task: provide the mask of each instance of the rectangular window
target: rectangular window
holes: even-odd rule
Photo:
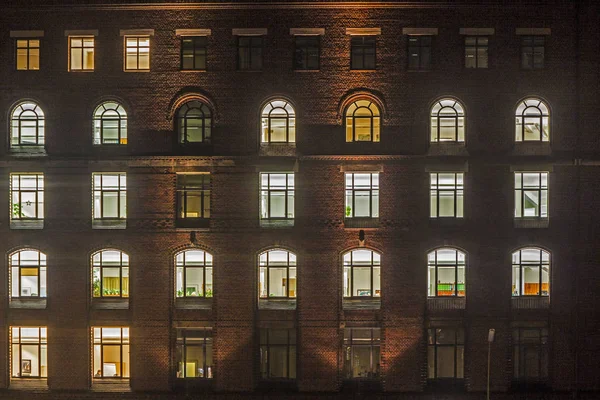
[[[521,65],[523,69],[540,69],[544,68],[545,52],[545,36],[521,36]]]
[[[463,181],[464,173],[453,173],[448,172],[444,173],[430,173],[430,218],[442,218],[446,217],[463,218],[463,202],[464,190]]]
[[[10,173],[11,183],[10,189],[11,193],[11,220],[39,220],[44,218],[44,175],[40,173],[38,174],[32,174]]]
[[[93,219],[126,219],[126,173],[93,173]]]
[[[102,379],[106,378],[117,379],[128,379],[130,376],[130,343],[129,328],[125,327],[93,327],[93,363],[94,379]]]
[[[125,71],[146,70],[150,69],[150,36],[125,36],[125,43],[126,47],[125,54]]]
[[[343,365],[344,371],[342,376],[346,379],[367,379],[376,380],[380,378],[380,347],[381,337],[379,328],[346,328],[344,331],[344,341],[343,345],[344,361]]]
[[[372,70],[376,69],[376,36],[368,35],[370,36],[351,36],[351,69],[356,70]]]
[[[40,66],[40,39],[16,39],[16,70],[39,70]]]
[[[408,35],[408,70],[427,70],[431,69],[432,59],[432,36],[424,35],[426,36],[416,35]]]
[[[443,379],[447,378],[464,379],[464,328],[442,327],[444,328],[434,328],[428,329],[427,363],[428,379]]]
[[[345,218],[379,218],[379,173],[345,173],[346,198],[345,205]]]
[[[176,377],[181,379],[190,378],[197,378],[212,379],[214,366],[213,361],[213,338],[212,329],[208,328],[188,328],[184,329],[177,329],[176,358],[177,368]]]
[[[261,219],[268,219],[272,220],[277,219],[294,219],[294,173],[260,173],[261,185]]]
[[[238,36],[238,70],[261,70],[263,66],[263,36]]]
[[[548,378],[548,328],[522,328],[514,328],[512,332],[513,348],[513,378],[516,380],[533,381],[542,381]]]
[[[311,36],[295,36],[294,70],[319,70],[320,66],[320,36],[316,35]]]
[[[488,53],[489,37],[485,36],[465,36],[465,68],[488,68]]]
[[[178,213],[177,218],[181,220],[207,219],[210,218],[210,197],[211,179],[210,174],[177,174],[177,191]]]
[[[207,36],[198,36],[196,37],[181,37],[181,70],[206,70],[207,52]]]
[[[295,329],[260,329],[260,359],[261,375],[262,379],[296,379],[296,333]]]
[[[69,37],[70,53],[70,71],[94,71],[94,59],[95,37]]]
[[[48,376],[47,347],[47,327],[16,327],[12,326],[10,330],[11,352],[11,378],[44,378]]]
[[[548,172],[514,172],[515,188],[515,218],[548,218]]]

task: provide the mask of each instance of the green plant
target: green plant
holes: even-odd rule
[[[207,289],[205,293],[205,296],[208,297],[213,297],[213,294],[212,289]]]
[[[25,217],[25,215],[22,211],[22,205],[19,203],[13,203],[12,208],[12,213],[14,218],[20,218]]]
[[[346,217],[350,217],[352,212],[352,208],[350,206],[346,206],[345,211],[345,213]]]
[[[189,296],[197,296],[196,290],[192,287],[188,287],[186,290],[186,295]]]
[[[183,290],[177,290],[177,292],[176,296],[179,297],[183,297],[184,295],[184,294]]]
[[[99,297],[100,295],[100,281],[96,279],[93,282],[93,296],[95,297]]]

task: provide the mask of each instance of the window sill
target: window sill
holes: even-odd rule
[[[295,378],[261,378],[257,386],[257,391],[274,391],[278,392],[283,391],[293,391],[297,390],[297,382]]]
[[[458,226],[463,225],[465,220],[464,217],[430,217],[430,225],[437,226]]]
[[[468,152],[466,147],[465,142],[458,142],[449,141],[445,142],[430,142],[428,151],[427,155],[432,156],[468,156]]]
[[[43,229],[44,227],[44,221],[43,219],[40,219],[36,220],[11,220],[10,223],[10,229]]]
[[[552,152],[551,147],[549,142],[531,142],[528,141],[524,142],[515,142],[514,147],[512,151],[512,155],[519,156],[538,156],[551,155]]]
[[[180,69],[180,72],[185,73],[203,73],[207,72],[207,69]]]
[[[270,142],[268,143],[261,143],[259,151],[259,156],[296,156],[296,143],[294,142],[276,143]]]
[[[104,310],[125,309],[129,309],[129,298],[103,298],[94,297],[92,300],[92,308],[98,310]]]
[[[376,69],[354,69],[350,68],[349,71],[351,72],[364,73],[362,72],[371,73],[380,72]]]
[[[206,218],[187,218],[183,219],[176,219],[176,228],[201,228],[208,229],[210,226],[210,219]]]
[[[265,219],[261,219],[260,222],[260,227],[263,228],[290,228],[294,227],[294,219],[272,220]]]
[[[549,296],[516,296],[511,298],[511,309],[549,309]]]
[[[11,377],[10,380],[9,390],[39,391],[44,391],[49,390],[47,378],[39,378],[17,377]]]
[[[47,298],[11,298],[9,304],[9,308],[14,309],[47,309]]]
[[[427,391],[441,391],[448,392],[446,391],[457,392],[461,392],[465,390],[465,382],[464,378],[427,378]]]
[[[514,227],[517,228],[549,228],[549,218],[514,218]]]
[[[382,391],[382,384],[379,378],[343,378],[342,385],[342,392],[348,392],[350,391],[355,392],[378,392]]]
[[[321,70],[319,69],[294,69],[294,72],[305,73],[310,73],[321,72]]]
[[[149,73],[150,71],[150,69],[124,69],[123,72],[128,73]]]
[[[207,310],[212,309],[213,303],[212,297],[207,298],[205,297],[199,297],[195,298],[191,297],[183,298],[185,297],[179,297],[175,299],[175,308],[180,309],[198,310],[202,309]]]
[[[259,299],[258,304],[258,310],[296,310],[296,299]]]
[[[367,298],[363,299],[347,298],[343,298],[343,310],[376,310],[381,308],[381,298]]]
[[[9,153],[11,156],[20,157],[34,157],[47,156],[44,146],[16,146],[10,148]]]
[[[91,391],[96,392],[131,392],[129,378],[93,378],[91,387]]]
[[[446,310],[464,310],[466,306],[466,297],[461,297],[450,296],[446,297],[427,297],[427,308],[429,311]]]
[[[127,220],[124,219],[120,220],[93,220],[92,223],[92,228],[95,229],[126,229],[126,221]]]
[[[212,391],[214,384],[214,378],[204,378],[196,377],[194,378],[175,378],[173,381],[173,387],[174,391],[190,392],[191,391]]]
[[[516,379],[511,382],[511,391],[528,392],[534,392],[536,393],[550,391],[551,388],[546,380],[532,379],[533,380],[521,379]]]
[[[379,218],[344,218],[344,228],[379,228],[380,223],[379,222]]]

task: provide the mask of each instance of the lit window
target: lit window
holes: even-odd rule
[[[126,173],[93,173],[93,218],[97,220],[117,220],[126,218]]]
[[[351,36],[351,70],[374,70],[376,67],[376,36]]]
[[[46,255],[36,250],[30,249],[25,249],[13,253],[10,257],[10,275],[11,299],[36,298],[43,298],[47,297],[47,286]]]
[[[92,256],[92,286],[93,297],[121,297],[125,298],[129,297],[129,257],[127,254],[117,250],[103,250],[96,253]]]
[[[517,251],[512,254],[512,297],[525,296],[549,296],[550,282],[550,255],[547,251],[537,248],[524,248]]]
[[[262,143],[291,143],[295,142],[295,113],[293,107],[287,101],[279,100],[275,100],[266,104],[262,111]]]
[[[70,51],[70,71],[94,71],[94,59],[95,37],[69,37]]]
[[[45,122],[44,113],[40,107],[35,103],[31,102],[22,102],[13,109],[11,115],[11,147],[42,146],[45,144]]]
[[[176,351],[177,369],[176,378],[200,378],[209,379],[213,378],[213,371],[214,367],[213,358],[213,340],[212,329],[208,328],[177,328],[177,334]]]
[[[181,37],[181,70],[206,70],[207,50],[207,36],[198,36],[196,37]]]
[[[428,329],[427,363],[428,379],[446,379],[450,378],[459,379],[464,379],[464,328],[459,328],[445,327],[443,328],[436,328]]]
[[[16,39],[16,70],[40,70],[40,39]]]
[[[191,222],[210,218],[210,196],[211,178],[210,174],[177,174],[177,206],[178,212],[177,217],[180,222]]]
[[[294,173],[260,173],[261,183],[261,220],[294,219]]]
[[[465,297],[465,254],[458,250],[451,248],[442,248],[428,253],[428,297],[441,297],[452,296]]]
[[[98,106],[94,112],[93,125],[94,123],[94,145],[115,144],[127,144],[127,114],[122,105],[115,102],[104,102]]]
[[[345,179],[346,183],[345,218],[379,218],[379,173],[345,173]]]
[[[40,220],[44,218],[44,174],[32,174],[10,173],[11,183],[10,189],[11,193],[11,220]]]
[[[93,363],[94,379],[101,379],[105,378],[118,379],[128,379],[130,376],[130,341],[129,328],[125,327],[93,327]]]
[[[132,36],[126,36],[125,39],[126,48],[125,69],[126,71],[137,70],[150,70],[150,38],[147,36],[136,37]]]
[[[261,70],[263,66],[263,37],[259,36],[238,36],[238,70]]]
[[[295,329],[260,329],[260,355],[261,375],[262,379],[296,379],[296,333]]]
[[[548,366],[549,362],[548,339],[548,328],[524,327],[513,328],[512,333],[513,354],[512,358],[513,366],[513,379],[520,381],[540,382],[548,379]]]
[[[515,192],[515,218],[548,218],[548,172],[514,172]]]
[[[371,250],[353,250],[344,254],[343,259],[343,292],[345,298],[372,298],[381,296],[381,255]]]
[[[13,326],[10,330],[11,352],[11,378],[45,378],[48,376],[47,343],[47,327],[17,327]]]
[[[381,368],[381,354],[380,350],[381,334],[379,328],[345,328],[344,335],[343,351],[344,355],[343,366],[343,377],[346,379],[371,379],[375,380],[380,378]]]
[[[465,138],[465,116],[463,106],[456,99],[441,99],[434,104],[431,110],[431,142],[464,142]]]
[[[212,255],[201,250],[187,250],[176,255],[176,297],[202,297],[209,298],[213,297],[213,259]]]
[[[410,35],[408,37],[408,70],[427,70],[431,68],[432,62],[432,36]]]
[[[547,105],[539,99],[533,98],[528,98],[519,103],[517,108],[515,117],[516,137],[517,142],[529,141],[538,142],[549,142],[549,110]]]
[[[540,69],[544,68],[545,54],[545,36],[521,36],[521,65],[523,69]]]
[[[376,142],[380,142],[380,111],[376,104],[368,100],[358,100],[350,105],[346,111],[346,142],[361,141]]]
[[[259,297],[264,299],[275,298],[296,298],[297,294],[296,254],[284,250],[271,250],[261,254],[259,258]]]
[[[465,68],[488,68],[488,54],[489,38],[486,36],[465,36]]]
[[[294,70],[319,70],[320,66],[320,36],[316,35],[312,36],[295,36],[295,43],[294,66]]]
[[[210,110],[207,105],[199,101],[190,101],[183,104],[177,111],[177,119],[179,139],[179,143],[183,144],[194,143],[210,143],[211,139],[212,116]]]
[[[430,217],[435,218],[454,217],[459,218],[463,218],[463,198],[464,194],[463,177],[464,173],[430,173]]]

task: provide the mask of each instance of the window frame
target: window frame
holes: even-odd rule
[[[430,182],[430,219],[436,220],[439,219],[460,219],[464,218],[464,191],[465,183],[464,172],[441,171],[441,172],[429,172]],[[442,198],[441,193],[453,193],[453,197],[454,211],[452,216],[440,216],[440,198]],[[454,175],[454,186],[440,184],[440,175],[450,175]],[[433,211],[434,199],[436,210],[434,215]],[[435,175],[436,184],[432,183]],[[461,207],[459,207],[459,198],[461,201]],[[459,184],[459,175],[461,179]]]
[[[490,35],[468,35],[464,37],[464,50],[465,58],[464,69],[489,69],[489,53]],[[474,66],[469,66],[467,62],[469,57],[468,52],[469,48],[470,49],[474,50]],[[485,66],[479,64],[484,62],[480,58],[479,51],[481,49],[485,49]],[[471,39],[475,39],[475,44],[471,45],[466,42]],[[486,39],[487,41],[485,45],[479,43],[481,39]]]
[[[373,249],[367,248],[356,248],[345,252],[342,256],[342,277],[343,281],[342,288],[343,300],[359,300],[380,299],[382,295],[381,274],[381,254]],[[354,287],[354,268],[369,268],[370,278],[370,287],[363,289],[369,291],[369,295],[354,295],[355,291],[358,293],[361,289]],[[365,251],[370,252],[370,264],[355,264],[353,254],[358,251]],[[375,287],[375,275],[374,271],[377,267],[379,270],[379,294],[377,294]],[[346,292],[350,292],[350,296],[346,296]]]
[[[546,326],[540,327],[527,327],[522,326],[518,327],[513,327],[511,333],[513,369],[512,377],[513,381],[537,383],[546,382],[549,378],[550,355],[549,348],[550,334],[549,330]],[[535,349],[537,354],[539,377],[528,377],[525,373],[527,364],[524,349],[531,349]],[[535,331],[539,331],[539,343],[529,343],[523,337],[523,331]],[[545,366],[543,365],[544,357],[546,362]]]
[[[44,173],[32,172],[14,172],[10,174],[10,180],[9,197],[11,205],[10,212],[10,221],[44,221],[44,207],[45,203],[44,194],[45,190]],[[22,193],[34,193],[35,199],[35,217],[26,217],[22,212]],[[27,190],[23,190],[21,180],[24,177],[35,177],[36,185],[35,191],[27,187]],[[14,181],[16,177],[19,180],[18,189],[14,189]],[[15,203],[13,198],[16,191],[18,198],[18,202]],[[17,208],[22,215],[15,216]]]
[[[107,298],[112,299],[125,299],[130,298],[130,270],[129,255],[119,249],[107,248],[93,253],[91,257],[92,275],[92,299],[103,299]],[[118,268],[119,272],[118,280],[119,284],[119,290],[117,295],[104,295],[104,269],[116,269]],[[108,252],[119,252],[119,265],[104,265],[103,258],[103,253]],[[98,278],[98,287],[96,284],[95,273],[97,269],[99,271]],[[124,284],[124,272],[127,271],[127,285]],[[98,255],[99,257],[98,261],[95,260]],[[97,286],[98,291],[95,290]]]
[[[377,35],[350,35],[350,70],[357,71],[372,71],[377,70]],[[372,53],[373,63],[372,67],[365,65],[368,57],[370,58],[372,54],[366,54],[367,51],[372,49],[373,55]],[[359,55],[361,62],[356,66],[354,62],[355,55]]]
[[[344,218],[347,219],[357,220],[362,219],[379,219],[379,192],[380,188],[379,179],[379,172],[357,172],[353,171],[351,172],[345,172],[344,176],[345,188],[345,205]],[[369,192],[369,216],[355,216],[356,204],[356,192]],[[366,175],[370,175],[370,184],[368,189],[362,188],[356,188],[355,179],[355,175]],[[348,176],[352,175],[352,185],[348,187]],[[377,184],[374,186],[373,180],[373,175],[377,175]],[[376,197],[377,205],[376,216],[373,209]],[[351,205],[348,204],[349,194],[352,198]],[[349,213],[347,207],[351,207]]]
[[[269,300],[292,299],[294,300],[298,298],[298,269],[297,256],[294,252],[281,248],[272,248],[259,254],[258,259],[258,294],[259,300]],[[286,273],[286,296],[270,296],[270,269],[281,269],[285,267]],[[287,253],[287,261],[285,265],[271,265],[269,258],[269,254],[275,251]],[[294,295],[290,295],[291,289],[290,270],[294,269],[296,282],[296,287]],[[262,285],[261,276],[264,276],[264,286]],[[266,295],[262,295],[263,291]],[[265,257],[263,262],[263,256]]]
[[[175,115],[176,121],[176,126],[177,142],[179,146],[208,145],[212,143],[213,117],[213,111],[206,102],[196,99],[191,99],[183,103],[178,107]],[[188,135],[188,120],[196,120],[201,121],[201,134],[202,140],[198,141],[189,141],[187,138],[191,135]],[[194,116],[188,117],[188,113],[194,110],[198,110],[203,114],[199,118]]]
[[[19,37],[15,39],[15,71],[39,71],[41,68],[41,37]],[[19,50],[25,50],[25,54],[26,62],[25,68],[19,68]],[[38,68],[31,68],[31,59],[35,57],[32,53],[32,50],[37,50],[37,62]],[[19,46],[19,42],[26,42],[26,47]],[[34,42],[37,41],[37,47],[31,44],[31,42]]]
[[[354,142],[361,143],[378,143],[381,139],[381,113],[379,105],[370,99],[357,99],[350,103],[346,109],[345,113],[346,143]],[[356,130],[357,124],[356,119],[363,120],[367,119],[370,120],[369,125],[370,129],[369,140],[359,140]],[[370,112],[370,116],[357,116],[356,113],[361,109],[366,109]],[[351,119],[351,126],[352,132],[351,140],[349,140],[349,125],[348,123]],[[364,103],[368,101],[368,105],[359,105],[359,103]],[[350,116],[350,111],[353,114]],[[377,125],[377,132],[375,126]]]
[[[237,35],[237,71],[262,71],[264,68],[264,51],[265,41],[264,35]],[[247,58],[248,62],[247,66],[242,66],[242,57],[241,53],[244,49],[247,50]],[[260,55],[260,65],[254,65],[252,61],[256,56],[253,52],[259,51]],[[255,39],[260,39],[260,45],[253,43]],[[248,45],[242,46],[242,42],[248,39]]]
[[[321,62],[320,64],[321,54],[321,35],[294,35],[294,54],[293,69],[296,71],[316,71],[320,70]],[[314,52],[316,48],[316,66],[310,66],[311,53],[314,58]],[[298,40],[302,40],[306,41],[303,46],[299,46]],[[312,40],[316,41],[316,43],[307,43]],[[300,58],[303,61],[299,61]]]
[[[259,174],[260,184],[260,220],[264,222],[267,221],[295,221],[295,172],[262,172]],[[284,193],[285,200],[284,202],[285,208],[284,217],[272,217],[271,215],[272,193]],[[285,188],[279,188],[271,189],[271,175],[285,175]],[[263,185],[263,177],[267,175],[267,185]],[[294,205],[291,211],[289,208],[290,199]],[[267,203],[267,210],[264,209],[264,203]],[[266,217],[264,216],[266,211]],[[291,217],[289,216],[291,212]]]
[[[521,70],[541,70],[545,69],[546,47],[546,35],[520,35]],[[542,48],[542,56],[541,65],[535,62],[536,49]],[[541,46],[535,44],[536,38],[537,40],[541,39],[543,43]],[[527,56],[531,57],[531,63],[528,65],[526,64]],[[531,40],[531,44],[524,43],[528,40]],[[529,53],[527,52],[529,49]],[[537,53],[538,55],[541,53]]]
[[[552,269],[552,256],[550,252],[540,247],[530,246],[532,247],[523,247],[512,252],[511,263],[512,267],[511,280],[512,293],[511,298],[549,298],[551,293],[552,285],[551,273]],[[525,286],[524,273],[523,269],[529,266],[533,266],[539,269],[538,277],[537,281],[538,285],[538,294],[525,294]],[[533,263],[523,262],[522,251],[531,251],[532,250],[539,251],[539,263]],[[544,292],[544,285],[543,272],[545,266],[547,269],[548,280],[547,285],[547,290]],[[518,269],[519,275],[517,282],[524,286],[518,287],[512,284],[515,282],[515,269]],[[518,262],[515,262],[515,258],[518,253]],[[548,260],[548,262],[544,261],[545,254]]]
[[[11,109],[10,124],[10,139],[9,144],[11,149],[41,147],[45,146],[45,130],[46,126],[45,119],[45,114],[43,110],[37,102],[29,100],[23,100],[18,103]],[[36,133],[35,138],[35,143],[24,143],[22,137],[23,125],[23,121],[35,121],[35,129]],[[28,114],[30,113],[35,114],[35,118],[24,118],[22,114]],[[16,115],[20,107],[20,112]],[[17,135],[15,136],[15,127]],[[12,143],[16,140],[17,143]]]
[[[116,379],[121,380],[129,380],[131,376],[131,341],[130,328],[122,326],[91,326],[92,346],[91,354],[92,358],[92,379],[95,380]],[[120,355],[120,367],[119,376],[104,376],[104,350],[105,346],[116,346],[119,345]],[[107,339],[107,343],[105,343],[103,331],[105,329],[120,329],[120,340],[118,344],[110,341],[114,339]],[[100,370],[101,374],[98,377],[95,368],[95,347],[100,345]],[[129,364],[129,376],[124,376],[124,370],[123,366],[124,362],[124,346],[128,346],[127,353],[127,364]],[[99,342],[97,340],[96,333],[96,329],[100,330]],[[125,330],[127,333],[125,336],[124,332]]]
[[[180,223],[197,221],[198,222],[210,220],[211,208],[211,184],[212,178],[210,173],[176,173],[176,191],[177,195],[176,202],[176,218]],[[200,200],[200,217],[187,217],[188,206],[187,205],[189,193],[196,195]],[[197,187],[188,188],[186,185],[186,176],[202,177],[202,182],[199,188]],[[208,207],[205,206],[208,201]]]
[[[96,39],[94,35],[74,35],[72,36],[68,36],[69,50],[69,65],[68,72],[91,72],[95,71],[95,61]],[[75,49],[81,49],[81,68],[75,68],[73,65],[73,58],[74,60],[73,51]],[[85,54],[84,49],[89,49],[92,48],[92,64],[91,68],[85,68]],[[81,46],[73,46],[73,40],[81,40]],[[85,46],[85,41],[92,39],[92,46]]]
[[[92,175],[92,217],[93,221],[125,221],[127,217],[127,172],[94,172]],[[118,217],[103,217],[104,209],[104,193],[117,193],[117,209]],[[118,176],[118,189],[103,190],[103,180],[104,176]],[[100,217],[95,217],[96,213],[95,202],[97,193],[100,193]],[[100,175],[100,186],[98,189],[95,184],[95,177]],[[121,215],[121,202],[125,200],[125,209],[123,213],[125,215]],[[122,201],[122,192],[124,192],[124,198]],[[121,184],[124,177],[125,183]]]
[[[16,326],[10,325],[9,333],[10,359],[10,380],[17,379],[42,379],[48,377],[48,343],[47,326]],[[23,368],[22,347],[25,346],[37,346],[38,362],[37,368],[40,374],[36,376],[23,376]],[[28,342],[23,343],[22,338],[23,338],[22,329],[38,329],[37,343],[26,341]],[[13,369],[15,362],[14,363],[15,353],[14,349],[18,345],[18,364],[19,368],[18,375]],[[15,341],[14,329],[18,329],[18,339]],[[45,350],[45,366],[43,363],[42,350]],[[46,367],[46,372],[42,374],[42,367]],[[30,361],[30,369],[31,367],[31,359]]]
[[[214,379],[214,367],[215,367],[213,346],[214,340],[213,329],[204,327],[193,327],[188,328],[176,328],[175,341],[175,378],[178,380],[194,380],[209,381]],[[189,347],[202,349],[202,370],[205,376],[186,376],[187,366],[188,361],[187,352]],[[209,353],[212,360],[212,365],[207,365],[207,354]],[[179,364],[182,362],[184,366],[182,376],[180,376]],[[191,336],[190,333],[202,332],[202,335]],[[188,343],[188,339],[193,339],[193,343]],[[179,353],[181,355],[181,359],[176,358]],[[202,343],[196,343],[197,339]]]
[[[295,328],[288,329],[266,328],[261,328],[259,331],[259,354],[260,366],[259,368],[261,380],[270,381],[292,381],[297,379],[297,368],[298,364],[297,349],[297,333]],[[271,362],[270,355],[273,348],[286,348],[286,365],[287,377],[272,377]],[[286,331],[287,337],[286,344],[274,343],[269,339],[273,332],[271,331]],[[292,358],[294,358],[295,363],[292,375]],[[291,357],[293,353],[295,357]],[[262,362],[266,360],[266,364]]]
[[[209,299],[214,297],[214,256],[200,248],[192,248],[177,253],[174,258],[175,266],[175,299]],[[188,269],[202,269],[202,294],[194,295],[189,293],[187,282]],[[186,261],[186,254],[191,252],[198,253],[202,253],[203,260],[201,264],[195,265],[189,265]],[[179,281],[178,277],[180,268],[181,270],[181,285],[182,290],[179,289]],[[207,279],[207,275],[210,275],[210,289]],[[195,291],[199,293],[199,288]]]
[[[124,107],[120,102],[111,100],[100,103],[95,109],[93,115],[93,142],[94,146],[116,146],[127,145],[128,137],[128,123],[127,113]],[[104,121],[117,121],[118,143],[109,143],[104,140]],[[105,117],[104,115],[113,110],[119,117]],[[113,108],[108,108],[109,104],[111,106],[116,106]],[[99,122],[99,127],[95,126]],[[105,110],[100,113],[101,109]]]
[[[549,197],[550,173],[547,171],[513,171],[514,195],[514,220],[549,220]],[[530,216],[525,215],[525,192],[536,192],[539,203],[538,215]],[[524,186],[524,175],[538,174],[539,186],[533,187]],[[520,176],[520,187],[518,187],[518,176]],[[546,211],[544,216],[542,209],[545,207]],[[517,202],[517,197],[521,198],[519,202]],[[544,179],[543,175],[545,175],[545,187],[544,184]],[[546,200],[544,205],[544,195]],[[520,202],[520,210],[518,206]]]
[[[9,295],[10,300],[23,300],[27,301],[31,300],[44,299],[48,298],[48,272],[47,255],[39,250],[31,248],[21,248],[11,253],[8,259],[9,275],[8,279]],[[32,276],[30,275],[22,275],[22,269],[36,269],[37,275],[32,275],[37,277],[37,294],[23,295],[22,278],[24,276]],[[26,251],[37,253],[37,264],[33,265],[21,265],[21,253]],[[14,286],[15,279],[17,283],[17,296],[14,295],[15,284]],[[17,258],[17,264],[14,264],[15,255]],[[42,288],[44,289],[46,295],[42,295]],[[45,280],[45,285],[42,285],[42,280]],[[17,276],[15,277],[15,269],[17,272]],[[35,288],[30,288],[31,290]]]
[[[376,381],[381,379],[381,328],[352,328],[344,328],[343,347],[343,360],[342,365],[343,371],[342,375],[344,380],[361,381]],[[353,376],[352,367],[355,358],[354,355],[356,348],[363,348],[368,346],[369,350],[369,362],[371,371],[367,371],[368,374],[373,374],[372,376],[360,377]],[[371,337],[368,344],[362,344],[354,343],[354,334],[356,330],[369,330]],[[379,359],[377,363],[375,363],[374,356],[374,351],[377,347],[379,350]],[[352,360],[350,365],[347,364],[348,360]],[[374,335],[376,331],[379,335]],[[378,365],[380,369],[376,369]]]
[[[261,113],[261,144],[290,144],[296,142],[296,116],[294,107],[290,102],[284,99],[272,99],[263,106]],[[285,119],[286,140],[282,141],[278,141],[272,140],[272,130],[271,128],[273,120],[280,120]],[[276,110],[283,110],[285,113],[285,117],[281,116],[273,116],[272,113]],[[283,106],[276,104],[283,102]],[[291,130],[294,135],[289,135]],[[267,111],[267,107],[271,107],[271,109]],[[265,136],[265,127],[267,133]],[[289,136],[293,136],[291,140]]]
[[[433,103],[430,109],[430,130],[429,143],[466,143],[466,114],[464,105],[457,99],[450,97],[445,97],[437,100]],[[442,120],[447,120],[449,119],[454,120],[454,140],[450,140],[440,139],[441,128],[446,126],[441,123]],[[454,115],[452,116],[442,114],[442,111],[447,108],[454,109]],[[433,133],[435,127],[435,138],[434,140]],[[435,111],[438,106],[439,106],[439,110]]]
[[[466,280],[467,266],[467,254],[458,248],[452,247],[441,247],[430,251],[427,255],[428,277],[428,289],[427,294],[428,298],[466,298],[466,288],[467,284]],[[450,266],[450,264],[440,264],[438,261],[438,251],[449,250],[455,252],[455,262],[452,266],[454,270],[454,281],[451,285],[451,290],[453,293],[448,295],[440,294],[441,291],[439,286],[443,284],[438,279],[440,266]],[[429,271],[432,267],[434,270],[435,295],[431,296],[431,285]],[[462,295],[460,294],[459,285],[459,270],[462,266],[464,270],[463,286]],[[432,264],[429,257],[434,253],[434,261]],[[460,257],[461,254],[464,261],[461,264]]]
[[[465,352],[465,331],[463,327],[459,326],[441,326],[437,327],[431,327],[426,330],[427,340],[427,377],[428,381],[461,380],[465,379],[465,364],[464,360]],[[438,366],[439,362],[438,357],[438,348],[448,348],[450,347],[453,349],[453,377],[438,377]],[[454,333],[454,343],[438,343],[438,330],[452,330]],[[458,376],[458,368],[459,364],[458,360],[461,346],[463,360],[461,368],[462,372],[462,376]],[[434,376],[430,378],[430,373],[429,369],[430,365],[430,350],[433,349],[433,368]],[[462,342],[458,339],[462,337]]]
[[[530,97],[520,100],[515,110],[515,143],[550,143],[551,125],[551,115],[550,108],[546,102],[540,98],[534,97]],[[534,119],[539,120],[539,129],[540,135],[539,139],[525,139],[526,128],[530,123],[526,124],[526,119],[530,120]],[[539,114],[527,114],[525,113],[530,107],[538,110]],[[544,141],[544,133],[546,133],[546,138]],[[522,109],[520,115],[519,113],[519,109]],[[534,104],[527,104],[532,102]]]
[[[408,34],[407,37],[407,71],[428,71],[432,69],[433,63],[433,47],[434,35],[412,35]],[[418,53],[418,58],[417,56],[418,64],[416,67],[411,67],[411,58],[414,53],[415,48]],[[428,49],[429,53],[429,65],[423,65],[423,53],[424,49]],[[422,44],[424,38],[429,38],[429,44]],[[416,45],[411,45],[411,39],[416,39]],[[413,50],[411,53],[411,48]]]
[[[151,67],[151,35],[124,35],[124,72],[149,72]],[[148,48],[148,68],[140,68],[140,49],[145,49]],[[131,54],[135,53],[136,59],[136,68],[128,68],[128,63],[127,58],[130,54],[129,49],[135,49],[135,52],[132,51]],[[128,46],[128,39],[136,39],[136,46]],[[140,46],[140,39],[148,39],[148,45]]]
[[[207,71],[208,49],[208,35],[182,35],[180,38],[180,71]],[[184,41],[190,40],[192,45],[191,48],[192,64],[192,68],[184,68],[184,58],[185,54]],[[196,66],[197,56],[200,56],[204,58],[204,63],[203,67]],[[204,42],[204,47],[196,42],[201,40],[205,41]],[[203,54],[197,54],[198,49],[203,51]],[[188,58],[191,54],[187,54]]]

